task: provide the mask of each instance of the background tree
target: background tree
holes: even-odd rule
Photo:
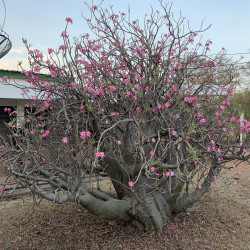
[[[64,42],[56,51],[48,49],[49,55],[46,59],[39,50],[32,50],[29,44],[24,40],[29,51],[31,70],[25,72],[29,86],[22,86],[25,94],[32,90],[37,92],[31,111],[20,125],[14,121],[8,125],[13,132],[14,143],[2,144],[2,157],[5,157],[5,165],[18,180],[20,184],[40,196],[57,203],[77,202],[93,214],[107,219],[133,223],[139,228],[161,230],[170,218],[191,206],[213,185],[223,169],[228,169],[248,159],[247,150],[247,140],[242,146],[236,141],[228,140],[231,130],[249,132],[249,124],[246,120],[242,126],[239,122],[239,117],[228,112],[232,90],[229,86],[233,79],[230,74],[224,74],[229,68],[216,67],[224,53],[214,57],[208,55],[212,41],[201,42],[198,35],[207,29],[190,30],[183,17],[174,20],[170,6],[161,3],[163,14],[158,11],[152,11],[142,22],[130,19],[130,14],[116,13],[111,9],[105,10],[98,6],[89,6],[91,17],[85,19],[95,36],[91,38],[89,34],[84,34],[72,42],[67,34],[67,27],[73,20],[66,17],[67,25],[61,35]],[[40,79],[37,74],[46,68],[54,80],[51,84]],[[99,184],[104,175],[112,182],[112,188],[109,192]],[[223,74],[224,83],[220,81]],[[4,78],[6,85],[9,79]]]

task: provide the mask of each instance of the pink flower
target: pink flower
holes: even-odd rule
[[[177,89],[178,89],[176,85],[173,85],[172,88],[173,91],[177,91]]]
[[[217,180],[217,176],[215,174],[213,178],[215,179],[213,180]]]
[[[63,143],[68,143],[69,137],[64,137],[62,140]]]
[[[206,118],[202,118],[199,122],[201,126],[202,125],[207,121]]]
[[[242,150],[245,154],[247,151],[247,149],[245,148]]]
[[[151,140],[154,144],[156,142],[155,138],[152,138],[152,140]]]
[[[80,137],[81,139],[85,139],[85,137],[90,137],[91,136],[91,132],[90,131],[86,131],[85,133],[85,131],[81,131],[80,133],[79,131]]]
[[[50,55],[53,51],[53,49],[52,48],[48,48],[48,52]]]
[[[35,72],[40,72],[40,69],[37,65],[34,69]]]
[[[174,130],[170,133],[174,136],[178,135],[176,134],[178,133]]]
[[[115,86],[111,86],[109,89],[109,92],[112,93],[116,90],[116,87]]]
[[[129,78],[125,78],[123,81],[123,83],[128,84],[130,83],[130,79]]]
[[[239,183],[236,181],[234,181],[234,185],[237,185]]]
[[[185,140],[188,142],[190,141],[190,138],[188,137],[187,136]]]
[[[221,153],[221,149],[219,147],[217,150],[218,153]]]
[[[219,112],[217,110],[215,113],[216,118],[217,117],[219,116]]]
[[[213,140],[211,140],[211,144],[214,145],[215,145],[215,141]]]
[[[95,154],[95,157],[98,157],[103,158],[105,156],[104,152],[97,151]]]
[[[64,20],[68,23],[69,23],[73,24],[73,22],[71,18],[69,17],[68,17]]]
[[[81,105],[80,108],[80,110],[84,110],[85,106]]]
[[[119,145],[122,143],[120,142],[122,141],[118,140],[115,142]]]
[[[55,77],[56,76],[56,72],[54,70],[50,70],[51,77]]]
[[[239,171],[238,174],[240,176],[243,174]]]
[[[152,155],[153,157],[155,153],[152,149],[150,152],[151,157]]]
[[[198,160],[195,160],[194,163],[196,165],[198,165]]]
[[[237,119],[235,117],[231,117],[230,120],[230,122],[233,122]]]
[[[41,136],[44,138],[45,138],[49,135],[50,131],[49,130],[45,130],[43,135]]]
[[[223,158],[222,157],[218,157],[218,162],[223,161]]]
[[[167,172],[165,173],[166,177],[173,176],[175,175],[175,173],[171,171],[169,172]]]
[[[5,188],[4,187],[0,189],[0,193],[4,192]]]
[[[4,76],[0,79],[4,82],[6,82],[8,78],[7,76]]]
[[[93,6],[92,7],[93,10],[97,10],[97,6],[95,5]]]
[[[131,181],[129,182],[128,183],[129,187],[133,187],[134,183]]]
[[[234,163],[232,167],[235,169],[237,167],[236,163],[235,165]]]
[[[61,37],[68,38],[68,36],[67,31],[63,31],[61,34]]]
[[[150,169],[151,172],[154,172],[155,171],[155,167],[151,166]]]

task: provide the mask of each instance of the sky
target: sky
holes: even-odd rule
[[[23,61],[23,65],[27,68],[27,52],[25,47],[22,42],[22,38],[26,38],[32,45],[33,49],[37,48],[47,54],[47,48],[57,49],[62,43],[60,35],[66,26],[65,18],[70,16],[73,20],[73,25],[68,29],[70,36],[78,36],[89,31],[82,14],[88,16],[89,12],[82,0],[5,0],[6,14],[4,30],[9,36],[12,43],[12,50],[4,57],[0,59],[0,69],[18,70],[18,61]],[[241,62],[243,63],[250,60],[250,0],[172,0],[172,8],[175,16],[178,17],[180,13],[189,20],[190,27],[197,30],[204,19],[204,26],[212,25],[210,29],[203,34],[203,40],[211,39],[213,43],[210,53],[216,53],[224,47],[228,54],[232,54],[245,53]],[[158,0],[104,0],[102,7],[107,7],[112,4],[115,11],[127,12],[129,5],[132,18],[136,19],[143,20],[145,14],[150,12],[151,6],[156,10],[162,10]],[[3,0],[0,0],[0,27],[3,23],[4,19],[4,7]],[[232,55],[233,59],[238,59],[240,55]],[[98,5],[101,1],[95,0],[93,4]],[[93,1],[86,0],[91,6]]]

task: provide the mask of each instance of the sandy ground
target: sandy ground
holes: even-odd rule
[[[127,225],[111,225],[105,220],[95,217],[82,208],[75,204],[69,204],[57,205],[46,201],[42,201],[39,207],[32,205],[32,197],[27,195],[17,199],[11,200],[0,200],[0,249],[95,249],[211,249],[250,249],[250,165],[245,163],[230,171],[218,179],[209,193],[204,196],[200,203],[193,208],[193,212],[179,216],[165,227],[162,233],[157,234],[137,232],[135,229]],[[235,180],[239,183],[236,185],[232,184]]]

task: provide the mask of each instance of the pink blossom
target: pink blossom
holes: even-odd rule
[[[109,89],[109,92],[112,93],[116,90],[116,87],[115,86],[111,86]]]
[[[69,17],[68,17],[64,20],[68,23],[69,23],[73,24],[73,22],[71,18]]]
[[[4,192],[5,188],[4,187],[0,189],[0,193]]]
[[[150,140],[154,143],[157,141],[155,140],[157,139],[153,138]]]
[[[129,187],[133,187],[134,183],[131,181],[129,182],[128,183]]]
[[[67,31],[63,31],[61,34],[61,37],[68,38],[68,36]]]
[[[150,152],[151,157],[152,156],[156,155],[155,154],[155,153],[152,149]]]
[[[237,119],[235,117],[231,117],[230,120],[230,122],[233,122]]]
[[[194,163],[196,165],[198,165],[198,160],[195,160]]]
[[[49,130],[45,130],[43,135],[41,136],[44,138],[45,138],[49,135],[50,131]]]
[[[6,82],[8,78],[7,76],[4,76],[0,79],[4,82]]]
[[[239,171],[238,174],[240,176],[243,174]]]
[[[85,106],[83,105],[81,105],[80,108],[80,110],[84,110]]]
[[[40,72],[40,69],[37,65],[34,69],[35,72]]]
[[[130,83],[130,79],[129,78],[125,78],[123,81],[123,83],[128,84]]]
[[[173,176],[175,175],[175,173],[171,171],[169,172],[167,172],[165,173],[166,177]]]
[[[93,6],[92,7],[93,10],[97,10],[97,6],[95,5]]]
[[[211,140],[211,144],[215,146],[215,141],[213,140]]]
[[[115,142],[119,145],[122,143],[120,142],[122,141],[118,140]]]
[[[217,150],[218,153],[221,153],[221,149],[219,147]]]
[[[247,149],[245,148],[242,150],[245,154],[247,151]]]
[[[53,49],[52,48],[48,48],[48,52],[50,55],[53,51]]]
[[[237,167],[236,163],[235,165],[234,163],[232,167],[235,169]]]
[[[155,171],[155,167],[153,166],[151,166],[150,169],[151,172],[154,172]]]
[[[103,158],[105,156],[104,152],[97,151],[95,154],[95,157],[98,157]]]
[[[172,88],[173,91],[177,91],[177,89],[178,89],[176,85],[173,85]]]
[[[68,143],[69,137],[64,137],[62,140],[63,143]]]
[[[218,162],[223,161],[223,158],[222,157],[218,157],[217,161],[218,159]]]
[[[91,132],[89,131],[81,131],[80,133],[79,131],[80,137],[81,139],[85,139],[85,137],[90,137],[91,136]]]
[[[185,140],[188,142],[190,141],[190,138],[188,137],[187,136]]]
[[[215,174],[213,178],[215,179],[213,180],[217,180],[217,176]]]
[[[219,116],[219,112],[217,110],[215,113],[216,118],[217,117]]]
[[[174,130],[170,133],[174,136],[178,135],[176,134],[178,133]]]
[[[199,121],[200,125],[202,125],[208,120],[205,118],[203,118]]]
[[[236,181],[234,181],[234,185],[237,185],[239,183]]]
[[[50,70],[51,77],[55,77],[56,75],[56,71],[52,70]]]
[[[67,45],[64,44],[59,46],[59,50],[63,50],[66,51],[67,49]]]

